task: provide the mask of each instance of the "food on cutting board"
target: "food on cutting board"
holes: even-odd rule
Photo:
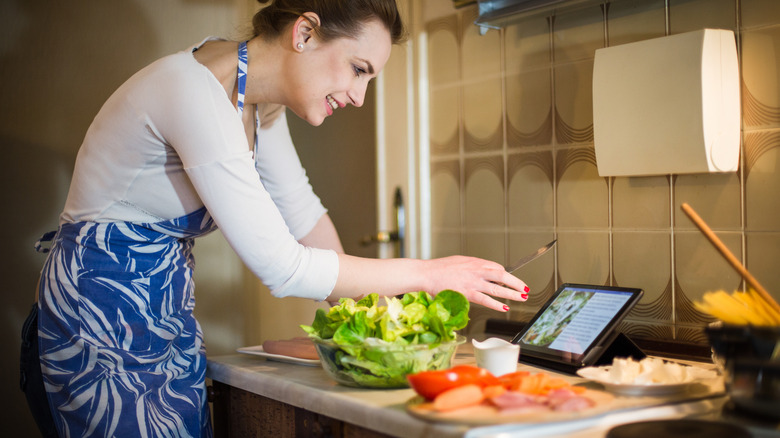
[[[378,293],[370,294],[356,302],[348,297],[340,299],[339,304],[327,310],[318,309],[311,326],[301,326],[320,349],[324,368],[340,383],[356,386],[391,388],[408,386],[406,375],[422,371],[449,368],[457,346],[465,340],[455,332],[467,326],[470,303],[462,293],[446,289],[433,297],[425,291],[406,293],[401,298],[383,297],[384,305],[380,305]]]
[[[449,369],[424,372],[407,376],[412,388],[430,403],[433,410],[440,412],[448,412],[481,405],[494,408],[501,414],[516,414],[525,412],[542,411],[575,412],[595,406],[595,402],[585,395],[586,388],[572,385],[563,378],[553,376],[545,372],[519,371],[497,377],[483,369],[469,365],[460,365]]]
[[[303,359],[315,360],[319,359],[314,343],[308,337],[295,337],[295,338],[283,340],[266,340],[262,345],[264,352],[271,354],[286,356]]]
[[[780,313],[755,290],[737,291],[730,294],[722,290],[705,293],[701,301],[693,302],[696,309],[724,322],[729,324],[742,325],[769,326],[780,326]]]
[[[501,386],[502,382],[496,377],[485,369],[470,365],[458,365],[448,369],[425,371],[408,375],[407,378],[411,387],[420,395],[429,400],[433,400],[440,394],[450,389],[468,385],[476,385],[482,388],[497,386]]]
[[[663,385],[687,383],[702,379],[714,378],[718,375],[714,370],[667,361],[656,357],[647,357],[638,361],[632,358],[615,358],[611,365],[581,368],[577,373],[581,376],[599,382],[618,384],[645,385]]]

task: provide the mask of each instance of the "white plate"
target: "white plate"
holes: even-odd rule
[[[604,381],[593,380],[604,386],[606,390],[617,394],[637,396],[655,396],[675,394],[686,391],[692,385],[698,382],[691,382],[672,384],[648,384],[644,385],[634,384],[617,384]]]
[[[685,382],[675,383],[656,383],[648,384],[616,383],[609,380],[606,377],[611,366],[601,366],[595,367],[582,368],[576,372],[579,376],[598,383],[604,386],[606,390],[617,394],[637,396],[654,396],[675,394],[686,391],[691,387],[712,378],[716,377],[715,371],[702,370],[702,376]]]
[[[308,366],[320,366],[321,364],[320,359],[306,359],[288,356],[273,354],[265,352],[261,344],[257,346],[245,347],[237,349],[237,352],[247,354],[254,355],[266,358],[266,359],[280,362]]]

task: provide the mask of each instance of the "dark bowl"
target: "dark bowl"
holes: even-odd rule
[[[736,408],[742,411],[774,419],[780,419],[780,346],[780,327],[762,327],[731,325],[713,323],[704,330],[713,349],[713,359],[724,371],[726,389]]]

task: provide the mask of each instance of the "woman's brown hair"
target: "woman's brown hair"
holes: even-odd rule
[[[404,26],[397,8],[396,0],[257,0],[262,4],[270,3],[257,12],[252,20],[254,36],[263,36],[275,40],[291,24],[306,12],[314,12],[320,17],[319,27],[312,23],[319,38],[324,42],[339,38],[356,38],[362,29],[363,25],[371,20],[377,20],[385,26],[390,33],[392,44],[402,43],[406,37]]]

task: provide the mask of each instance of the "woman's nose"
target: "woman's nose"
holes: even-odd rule
[[[367,87],[367,83],[358,85],[351,90],[348,94],[348,96],[352,104],[357,107],[361,107],[363,105],[365,97]]]

